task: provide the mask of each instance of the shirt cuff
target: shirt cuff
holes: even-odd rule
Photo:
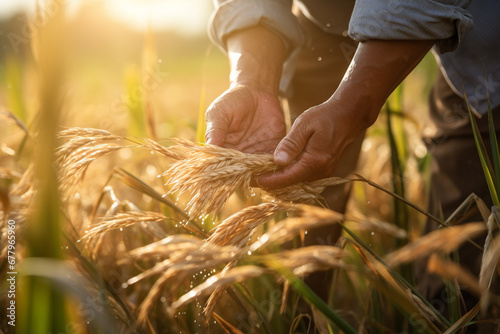
[[[402,1],[372,0],[357,0],[349,24],[349,37],[362,42],[373,39],[390,40],[436,40],[437,50],[441,53],[453,51],[457,48],[464,34],[473,28],[472,14],[465,10],[470,1],[464,0],[455,1],[437,0]]]
[[[216,9],[211,18],[209,24],[209,36],[214,44],[215,44],[223,51],[227,52],[226,41],[227,36],[233,32],[254,26],[260,25],[268,29],[273,32],[281,38],[285,44],[287,57],[304,43],[304,35],[296,18],[291,12],[292,0],[286,0],[273,1],[265,0],[233,0],[231,1],[215,1],[216,5]]]

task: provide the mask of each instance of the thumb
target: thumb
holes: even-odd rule
[[[296,121],[292,127],[291,131],[284,137],[278,145],[274,153],[274,160],[276,164],[280,166],[284,166],[288,165],[298,157],[304,150],[309,139],[311,134],[304,122],[301,122],[299,117]]]
[[[205,139],[207,144],[218,145],[216,146],[221,146],[224,144],[226,136],[226,132],[223,128],[219,127],[217,127],[211,122],[207,123],[207,128],[205,134]]]

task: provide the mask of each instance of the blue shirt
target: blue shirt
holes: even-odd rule
[[[487,113],[487,85],[492,108],[500,105],[500,19],[500,0],[476,0],[471,3],[467,0],[357,0],[353,6],[353,0],[304,0],[295,2],[305,16],[326,32],[334,34],[343,34],[361,42],[374,39],[391,40],[437,40],[433,50],[441,70],[455,93],[461,96],[465,93],[473,109],[481,114]],[[225,51],[225,37],[235,31],[260,24],[274,32],[282,39],[286,47],[288,57],[283,70],[282,87],[286,86],[293,72],[293,64],[299,48],[304,42],[304,35],[292,11],[292,0],[214,0],[216,9],[212,17],[209,29],[209,34],[214,43]]]

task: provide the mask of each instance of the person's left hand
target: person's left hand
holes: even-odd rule
[[[279,144],[274,153],[274,160],[282,168],[273,173],[266,174],[256,177],[256,183],[260,186],[266,188],[279,188],[295,184],[299,182],[315,180],[331,176],[340,161],[346,149],[372,122],[364,117],[352,107],[348,105],[342,105],[337,101],[330,99],[322,104],[309,109],[296,119],[290,132]]]

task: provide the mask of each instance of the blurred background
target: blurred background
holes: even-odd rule
[[[140,127],[132,124],[134,114],[140,113],[146,99],[154,115],[159,139],[177,136],[194,139],[198,111],[224,91],[228,81],[228,68],[226,58],[222,52],[211,45],[206,32],[209,18],[213,8],[211,1],[195,0],[151,0],[147,1],[131,0],[64,0],[67,5],[66,57],[66,69],[63,125],[101,128],[116,132],[126,131],[138,136],[145,136]],[[8,0],[0,2],[0,105],[6,107],[29,125],[36,110],[36,71],[30,46],[30,37],[44,22],[35,15],[36,0]]]

